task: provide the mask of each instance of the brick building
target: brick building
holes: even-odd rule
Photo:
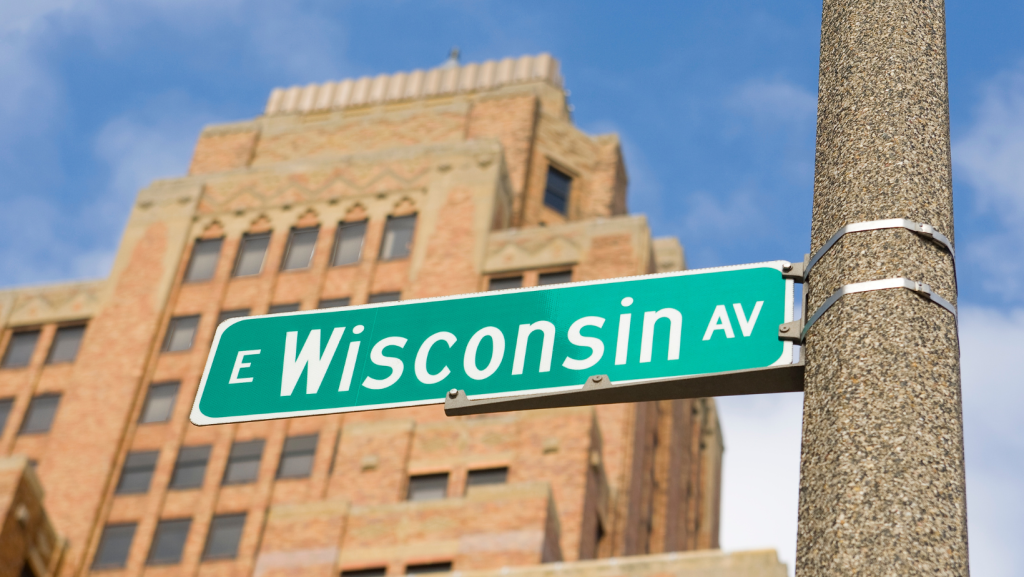
[[[616,135],[589,136],[574,127],[555,59],[542,55],[388,75],[272,91],[265,113],[250,121],[210,126],[199,137],[188,176],[156,182],[139,193],[107,280],[0,291],[0,456],[23,455],[0,463],[0,515],[28,537],[0,544],[0,575],[399,575],[441,571],[598,574],[785,575],[773,553],[672,553],[717,548],[722,441],[713,399],[699,399],[449,418],[436,406],[199,428],[187,420],[216,325],[225,318],[678,270],[686,265],[676,239],[652,239],[644,217],[626,214],[627,174]],[[647,555],[609,565],[602,558]],[[54,530],[28,531],[28,522]]]

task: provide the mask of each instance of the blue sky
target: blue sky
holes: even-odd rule
[[[623,140],[630,179],[630,210],[648,215],[656,235],[677,235],[687,248],[690,267],[800,258],[808,250],[821,5],[798,1],[635,2],[333,1],[159,0],[0,0],[0,231],[0,287],[106,276],[134,194],[153,178],[183,174],[202,125],[258,116],[272,87],[436,66],[456,44],[467,62],[546,51],[560,59],[578,124],[590,133],[618,132]],[[1024,575],[1024,425],[1018,416],[1024,401],[1024,135],[1024,3],[947,1],[949,67],[972,567],[976,575]],[[726,445],[723,548],[776,547],[790,566],[794,558],[801,402],[800,394],[720,399]]]

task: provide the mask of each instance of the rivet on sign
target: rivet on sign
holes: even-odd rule
[[[789,332],[790,328],[791,327],[785,326],[781,326],[779,330],[780,332],[784,333]]]
[[[782,270],[785,272],[789,272],[792,270],[793,266],[790,264],[786,264],[785,266],[784,264]]]
[[[598,375],[598,376],[591,377],[594,382],[598,382],[602,381],[602,376]]]
[[[448,393],[448,397],[453,399],[457,397],[458,393],[457,389],[451,389]]]

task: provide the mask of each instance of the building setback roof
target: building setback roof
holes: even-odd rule
[[[452,66],[450,62],[429,70],[418,70],[324,83],[272,89],[264,114],[272,115],[334,110],[390,102],[405,101],[451,94],[488,90],[507,85],[535,81],[545,81],[561,88],[562,83],[558,61],[549,54],[542,54]]]

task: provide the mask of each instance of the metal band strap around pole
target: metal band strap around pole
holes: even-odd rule
[[[954,259],[955,267],[955,253],[953,245],[947,237],[930,225],[900,218],[851,223],[842,227],[811,257],[804,271],[804,279],[808,278],[810,271],[819,260],[845,235],[850,233],[885,229],[904,228],[925,237],[946,248]]]
[[[896,288],[905,288],[927,297],[930,301],[943,307],[957,317],[956,307],[946,299],[934,292],[928,284],[901,277],[892,278],[851,284],[840,287],[808,318],[801,331],[800,338],[804,340],[808,331],[821,316],[842,297],[849,294]]]

